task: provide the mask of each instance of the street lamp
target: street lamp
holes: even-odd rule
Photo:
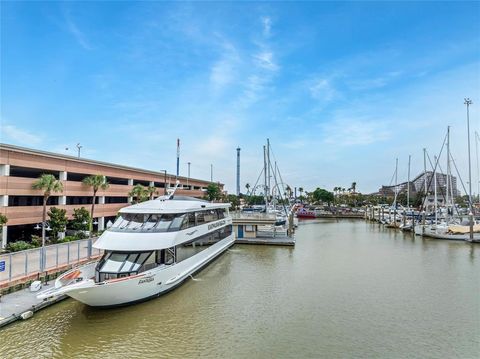
[[[188,167],[188,171],[187,182],[187,187],[189,186],[190,172],[190,168],[191,162],[189,162],[187,163]]]

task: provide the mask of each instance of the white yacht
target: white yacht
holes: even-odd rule
[[[170,195],[120,209],[116,222],[94,243],[94,247],[105,251],[101,259],[73,269],[60,276],[55,282],[55,288],[39,293],[38,298],[46,298],[56,295],[65,294],[90,306],[106,307],[131,304],[158,296],[178,286],[194,273],[198,271],[231,246],[235,239],[232,230],[232,220],[229,214],[230,203],[212,203],[194,198]]]

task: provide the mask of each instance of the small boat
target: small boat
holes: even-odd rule
[[[304,207],[302,207],[297,210],[296,214],[298,218],[316,218],[317,216],[317,212],[314,210],[309,210]]]
[[[229,203],[213,203],[189,197],[175,196],[173,194],[120,209],[118,217],[114,224],[100,236],[93,246],[105,252],[101,259],[70,270],[59,277],[55,282],[55,288],[40,293],[37,297],[43,299],[63,294],[67,295],[90,306],[99,307],[108,307],[132,304],[164,294],[180,285],[193,274],[204,267],[234,244],[235,238],[232,232],[232,219],[229,214]]]

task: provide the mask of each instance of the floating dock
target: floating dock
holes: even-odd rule
[[[68,298],[66,295],[62,295],[45,300],[37,299],[36,296],[39,292],[32,292],[27,288],[22,290],[7,294],[0,297],[0,328],[18,320],[31,318],[35,312]],[[47,286],[53,286],[53,282]]]

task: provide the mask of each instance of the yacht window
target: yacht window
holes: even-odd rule
[[[174,264],[175,260],[175,247],[171,247],[173,248],[169,248],[165,249],[165,264],[168,265]]]
[[[121,272],[130,272],[132,267],[135,263],[137,258],[139,255],[138,253],[131,253],[133,254],[129,254],[121,269]]]
[[[217,211],[218,219],[222,219],[225,218],[225,210],[223,209],[217,209]]]
[[[185,215],[186,214],[177,214],[172,221],[172,222],[169,228],[169,231],[177,231],[181,228]]]
[[[115,273],[118,272],[126,259],[128,255],[129,254],[119,253],[112,253],[105,262],[102,267],[100,271],[103,272],[111,272]]]
[[[196,215],[196,219],[197,225],[199,225],[205,223],[205,216],[204,218],[205,213],[203,211],[201,212],[197,212]]]
[[[155,227],[155,230],[162,231],[167,231],[171,223],[174,218],[174,215],[172,214],[163,214]]]
[[[193,212],[191,212],[187,214],[188,220],[188,228],[193,227],[196,225],[195,222],[195,213]]]
[[[149,230],[150,230],[155,227],[155,226],[160,219],[161,217],[161,215],[157,214],[154,214],[150,215],[142,227],[142,229]]]
[[[130,220],[125,228],[128,229],[136,229],[140,228],[143,224],[145,215],[143,214],[129,214]]]
[[[151,254],[151,252],[145,252],[140,254],[138,258],[134,264],[131,269],[131,271],[138,271],[138,270],[140,267],[146,260]]]
[[[217,210],[209,210],[205,211],[205,222],[211,222],[217,220],[218,218],[216,211]]]

